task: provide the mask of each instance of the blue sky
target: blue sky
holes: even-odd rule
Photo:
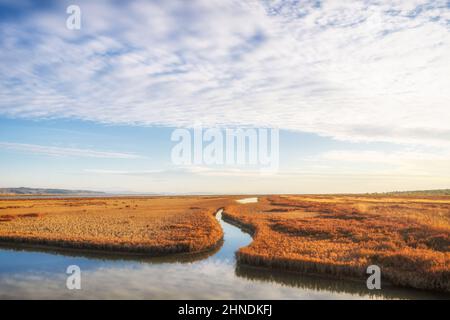
[[[450,7],[448,1],[131,1],[75,1],[2,1],[0,6],[0,187],[30,186],[142,192],[282,193],[291,192],[307,193],[360,192],[437,188],[448,188],[450,180],[450,93],[448,89],[450,69]],[[206,128],[276,128],[280,130],[280,166],[277,173],[264,175],[250,167],[208,166],[176,166],[170,158],[174,142],[169,138],[175,128],[191,128],[200,124]],[[81,30],[66,29],[66,6],[76,3],[81,9]]]

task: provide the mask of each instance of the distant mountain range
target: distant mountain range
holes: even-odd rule
[[[87,195],[106,194],[103,192],[83,190],[56,189],[34,188],[21,187],[17,188],[0,188],[0,194],[24,195]]]
[[[57,189],[41,188],[36,188],[20,187],[18,188],[0,188],[0,195],[44,195],[87,195],[119,195],[140,196],[138,195],[147,196],[159,196],[194,195],[207,195],[212,193],[204,192],[195,192],[187,193],[179,194],[181,193],[162,192],[158,193],[152,192],[139,192],[123,191],[115,190],[114,192],[106,191],[107,192],[84,190]]]
[[[217,193],[205,192],[176,193],[166,192],[157,193],[151,192],[152,193],[122,191],[110,192],[105,192],[85,190],[56,189],[44,188],[36,188],[21,187],[17,188],[0,188],[0,195],[95,195],[135,195],[160,196],[193,195],[218,195]],[[427,196],[425,195],[434,196],[450,196],[450,189],[437,189],[435,190],[427,190],[405,191],[399,191],[375,193],[370,193],[376,195],[418,195]]]

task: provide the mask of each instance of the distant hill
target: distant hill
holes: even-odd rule
[[[0,194],[21,195],[85,195],[106,194],[102,192],[83,190],[79,190],[57,189],[33,188],[19,187],[21,188],[0,188]]]
[[[426,190],[406,191],[396,191],[383,193],[381,194],[394,195],[414,195],[433,196],[450,196],[450,189],[437,189],[435,190]]]

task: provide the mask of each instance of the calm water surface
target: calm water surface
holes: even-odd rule
[[[219,212],[218,217],[224,231],[224,241],[222,246],[214,252],[193,257],[185,257],[150,259],[131,257],[99,256],[86,253],[40,251],[36,248],[32,251],[14,248],[0,248],[0,299],[104,299],[259,299],[377,299],[394,298],[406,299],[449,298],[448,296],[413,290],[386,287],[379,291],[374,292],[366,289],[365,283],[331,280],[300,275],[268,271],[236,265],[234,254],[241,247],[248,245],[251,241],[251,237],[237,228],[223,221]],[[82,271],[82,290],[66,290],[66,268],[70,265],[78,265]]]

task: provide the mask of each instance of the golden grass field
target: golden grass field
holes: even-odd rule
[[[341,278],[353,277],[367,278],[366,267],[374,263],[381,267],[383,279],[398,285],[442,291],[450,291],[450,196],[411,196],[333,195],[300,196],[286,195],[282,196],[261,196],[257,203],[239,204],[235,200],[243,197],[232,196],[214,197],[185,196],[175,197],[130,197],[43,199],[0,199],[0,241],[9,244],[39,245],[149,255],[204,252],[220,245],[223,235],[221,228],[214,216],[217,209],[224,207],[223,218],[252,232],[254,241],[237,252],[238,263],[262,267],[308,273],[325,274]]]
[[[204,251],[219,245],[223,235],[221,228],[214,216],[216,209],[224,203],[224,199],[209,197],[165,197],[143,198],[68,198],[64,199],[0,200],[0,241],[9,243],[32,244],[69,248],[92,249],[119,252],[159,255],[173,253],[191,253]]]
[[[238,261],[245,264],[310,273],[326,274],[341,277],[368,277],[365,273],[367,266],[375,263],[381,267],[383,279],[398,285],[442,291],[450,291],[450,197],[394,197],[372,196],[268,196],[259,198],[258,203],[240,204],[234,203],[225,207],[224,218],[241,225],[252,232],[254,240],[250,246],[240,249],[237,254]]]

